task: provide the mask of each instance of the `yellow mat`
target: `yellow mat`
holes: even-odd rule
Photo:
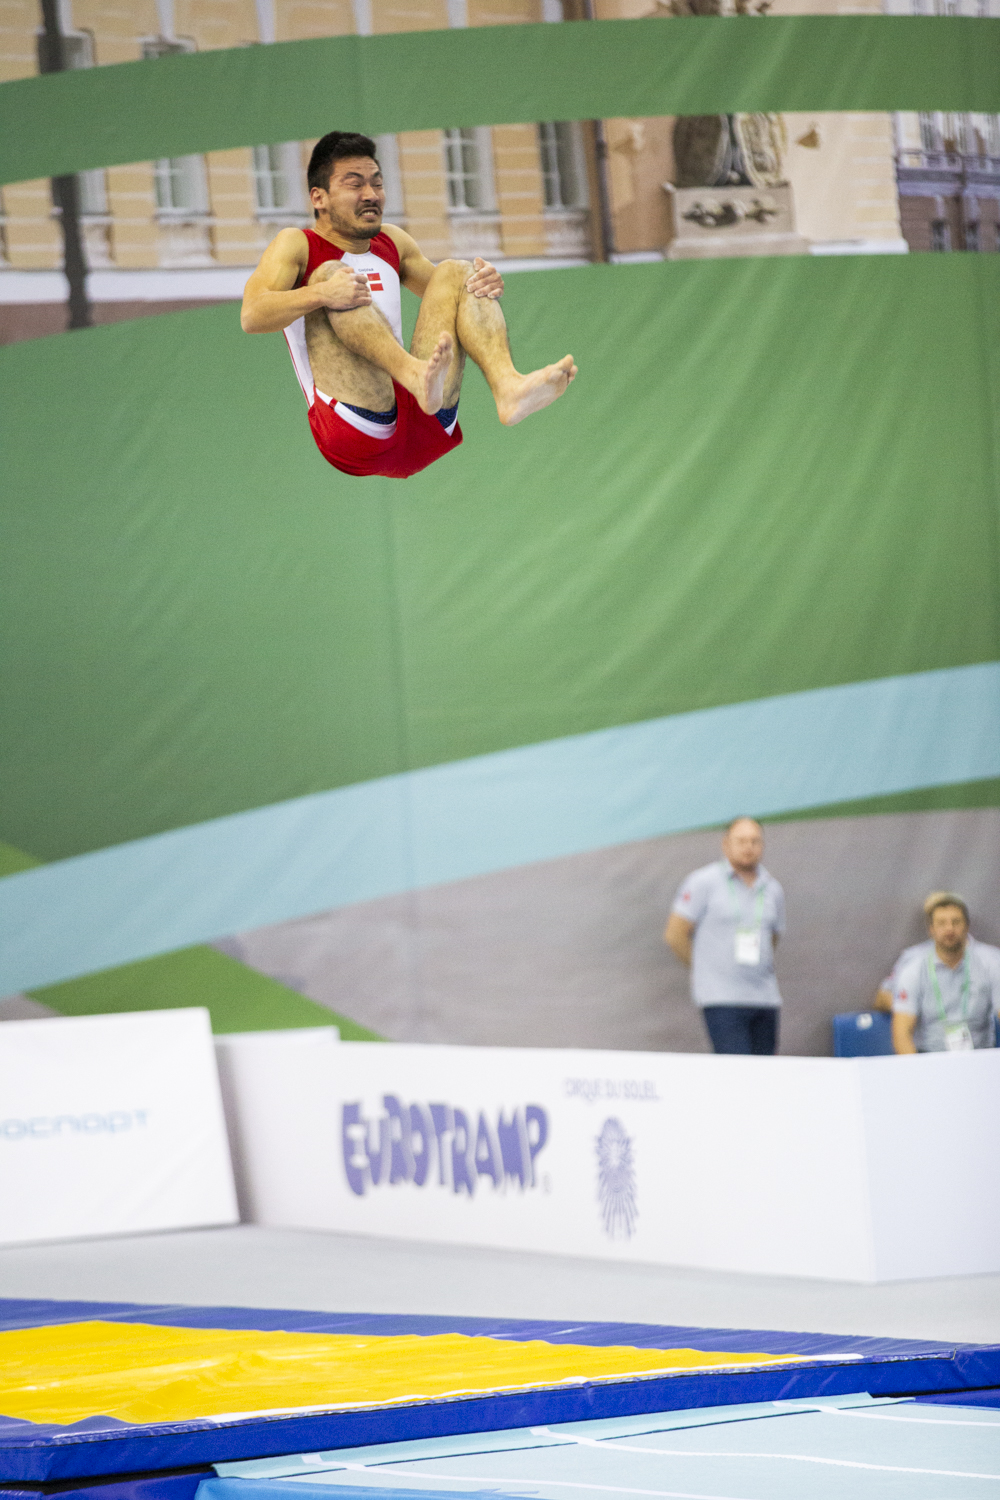
[[[450,1334],[427,1336],[366,1336],[198,1329],[94,1321],[0,1332],[0,1414],[40,1423],[71,1424],[99,1414],[134,1423],[152,1423],[289,1411],[351,1409],[486,1394],[579,1382],[796,1362],[795,1357],[676,1349],[659,1350],[523,1342]]]

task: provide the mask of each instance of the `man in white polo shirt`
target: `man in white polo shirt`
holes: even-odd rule
[[[895,988],[895,977],[907,961],[916,953],[930,951],[933,946],[933,941],[928,938],[916,944],[910,945],[903,949],[895,961],[890,972],[880,983],[872,1006],[873,1010],[892,1013]],[[932,911],[942,898],[952,894],[939,889],[928,894],[922,903],[925,919],[929,922]],[[970,933],[968,940],[969,944],[973,945],[974,941]]]
[[[969,910],[963,898],[953,893],[937,893],[937,900],[928,913],[930,941],[926,949],[914,949],[896,969],[893,1008],[893,1046],[897,1054],[937,1051],[964,1051],[995,1046],[995,1015],[1000,1007],[1000,952],[990,944],[969,942]]]
[[[786,923],[783,887],[760,864],[764,842],[763,829],[756,820],[742,816],[729,825],[722,843],[724,859],[696,870],[684,880],[676,896],[664,936],[675,955],[692,969],[692,997],[702,1011],[715,1053],[770,1055],[777,1051],[780,998],[774,970],[774,949]]]

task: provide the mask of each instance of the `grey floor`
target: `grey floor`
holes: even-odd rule
[[[1000,1343],[1000,1275],[866,1286],[796,1279],[732,1275],[482,1249],[397,1243],[378,1239],[243,1226],[227,1229],[0,1249],[0,1297],[107,1300],[552,1319],[631,1321]]]

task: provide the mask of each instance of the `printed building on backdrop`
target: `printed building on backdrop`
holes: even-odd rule
[[[594,260],[783,253],[889,253],[909,250],[1000,250],[1000,115],[918,114],[749,115],[541,123],[406,132],[378,137],[387,190],[386,218],[406,227],[434,259],[481,254],[511,268],[561,266]],[[79,179],[86,253],[91,271],[105,273],[91,289],[102,321],[240,294],[243,274],[280,227],[310,223],[304,169],[313,141],[274,143],[84,172]],[[81,68],[185,52],[338,35],[583,19],[580,0],[299,0],[61,0],[66,65]],[[6,186],[0,198],[0,302],[20,309],[3,338],[25,337],[61,328],[60,239],[50,184],[44,180]],[[40,14],[35,0],[13,0],[0,27],[0,80],[31,76],[39,67]],[[695,0],[596,0],[597,19],[688,14]],[[777,0],[749,11],[879,11],[880,4]],[[1000,0],[934,0],[948,14],[1000,15]],[[930,0],[889,0],[887,9],[925,10]]]

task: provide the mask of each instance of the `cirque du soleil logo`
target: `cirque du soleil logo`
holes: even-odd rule
[[[521,1190],[536,1186],[535,1161],[548,1140],[549,1126],[547,1111],[534,1103],[513,1108],[509,1118],[502,1108],[495,1115],[483,1109],[467,1111],[443,1102],[406,1104],[393,1094],[383,1095],[381,1112],[373,1118],[366,1117],[360,1100],[342,1105],[342,1142],[344,1166],[348,1184],[355,1195],[362,1196],[371,1188],[409,1183],[421,1188],[432,1184],[472,1197],[485,1178],[495,1191],[516,1183]]]
[[[620,1120],[610,1116],[605,1121],[595,1143],[598,1166],[598,1200],[605,1233],[611,1238],[631,1238],[638,1218],[637,1189],[632,1138],[628,1135]]]

